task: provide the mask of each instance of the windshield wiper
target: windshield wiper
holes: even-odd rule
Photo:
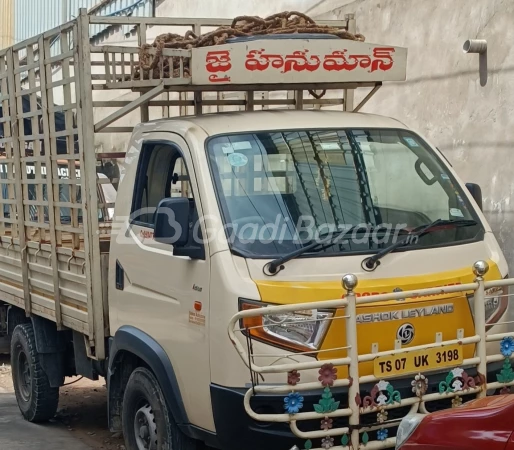
[[[275,275],[283,269],[283,264],[311,250],[320,251],[330,247],[338,242],[340,238],[344,237],[347,233],[357,229],[361,229],[364,231],[370,231],[374,228],[365,228],[361,226],[353,226],[353,227],[345,229],[339,232],[332,232],[326,233],[327,237],[319,241],[316,241],[273,260],[265,265],[263,268],[263,272],[267,275]]]
[[[417,227],[407,234],[404,239],[398,241],[383,249],[374,255],[363,260],[361,266],[366,271],[374,271],[380,264],[380,259],[399,248],[406,245],[411,241],[413,237],[420,237],[426,234],[450,228],[455,228],[478,225],[475,220],[460,219],[458,220],[448,220],[438,219],[430,223],[422,225]]]

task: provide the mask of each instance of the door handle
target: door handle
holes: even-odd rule
[[[116,289],[121,290],[125,289],[124,288],[124,270],[122,266],[118,260],[116,260],[116,272],[115,276],[116,280]]]

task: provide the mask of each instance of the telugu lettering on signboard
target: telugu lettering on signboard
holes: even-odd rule
[[[201,48],[193,49],[194,61],[193,84],[208,84],[279,83],[367,81],[398,80],[405,79],[406,49],[398,47],[376,45],[340,40],[327,43],[305,40],[282,40],[284,41],[253,42],[246,45],[236,44],[228,44],[215,48]]]

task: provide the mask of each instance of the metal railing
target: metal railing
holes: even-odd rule
[[[233,345],[250,372],[251,386],[245,394],[244,407],[251,418],[259,422],[288,423],[293,433],[304,441],[305,449],[356,449],[364,446],[367,450],[395,447],[396,437],[391,435],[402,419],[391,410],[402,408],[403,416],[409,413],[429,413],[429,403],[445,400],[448,406],[457,406],[467,399],[486,396],[487,392],[501,390],[505,393],[514,383],[514,373],[511,363],[514,353],[514,332],[487,334],[485,309],[487,300],[486,289],[514,286],[514,279],[485,281],[484,277],[488,270],[487,262],[479,261],[472,266],[476,281],[466,284],[359,297],[354,292],[358,281],[356,275],[345,275],[342,282],[346,293],[341,299],[279,306],[260,307],[239,312],[230,322],[228,333]],[[435,333],[434,342],[405,348],[396,340],[394,350],[380,351],[375,346],[369,354],[358,354],[357,319],[357,307],[364,305],[371,305],[379,302],[440,296],[445,294],[458,294],[472,308],[474,316],[474,331],[466,337],[463,329],[455,330],[455,338],[443,340],[442,333]],[[252,338],[252,331],[269,325],[244,326],[245,320],[296,313],[309,310],[345,311],[343,316],[335,314],[322,320],[342,319],[345,323],[346,346],[321,351],[344,351],[347,355],[331,359],[317,359],[319,351],[293,352],[280,354]],[[429,366],[425,373],[417,370],[407,371],[402,375],[379,378],[374,375],[359,373],[361,364],[368,362],[395,363],[407,368],[414,358],[429,358],[435,352],[447,359],[440,364],[446,368]],[[263,414],[252,409],[251,399],[265,394],[284,394],[285,413]],[[410,377],[412,396],[406,397],[393,387],[394,379]],[[309,410],[303,408],[303,393],[312,394],[313,390],[320,390],[320,401]],[[487,380],[487,365],[502,361],[503,366],[496,375],[496,380]],[[437,371],[441,380],[436,385],[437,392],[430,392],[427,373],[436,378]],[[463,357],[463,347],[475,347],[471,357]],[[312,420],[321,420],[321,429],[312,430]],[[259,384],[259,379],[265,376],[271,377],[272,383]],[[491,354],[490,343],[498,342],[497,351]],[[287,383],[275,382],[277,376],[283,375]],[[267,365],[257,363],[263,358],[273,362]],[[509,294],[501,294],[501,298],[509,298]],[[388,413],[397,417],[388,420]],[[287,320],[279,323],[287,326]],[[372,414],[376,414],[376,420],[372,420]]]

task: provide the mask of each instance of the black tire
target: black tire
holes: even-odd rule
[[[11,357],[12,375],[15,393],[20,410],[24,418],[30,422],[43,422],[53,418],[57,410],[59,398],[59,388],[54,388],[50,386],[47,376],[41,366],[36,346],[33,328],[31,323],[24,323],[16,326],[13,332],[11,343]]]
[[[125,389],[122,410],[122,427],[127,450],[196,450],[198,443],[183,434],[175,423],[170,413],[161,389],[155,377],[151,371],[140,366],[132,372]],[[139,428],[139,434],[136,430],[136,420]]]

